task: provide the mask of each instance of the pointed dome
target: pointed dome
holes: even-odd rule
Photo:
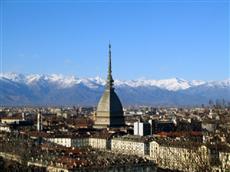
[[[117,95],[114,91],[115,90],[105,90],[101,98],[100,99],[100,100],[97,107],[97,111],[104,111],[119,112],[123,111],[122,105]]]
[[[99,102],[97,107],[97,111],[95,123],[94,127],[97,128],[117,127],[125,126],[124,125],[124,121],[123,110],[122,105],[119,99],[119,98],[115,92],[113,86],[113,82],[111,66],[111,46],[109,43],[109,62],[108,71],[107,82],[105,90]]]

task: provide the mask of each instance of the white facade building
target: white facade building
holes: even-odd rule
[[[134,135],[143,136],[152,134],[151,133],[151,127],[150,123],[146,122],[138,122],[140,121],[134,123]]]
[[[172,142],[168,144],[164,144],[156,142],[157,141],[152,141],[149,146],[150,153],[150,157],[159,167],[172,169],[173,170],[178,170],[182,171],[189,172],[201,171],[205,169],[208,169],[210,166],[208,158],[208,150],[206,146],[202,145],[199,146],[195,145],[190,145],[190,147],[185,146],[181,143],[175,144],[175,142]]]
[[[55,143],[59,145],[61,145],[67,147],[85,147],[89,146],[89,139],[84,137],[76,138],[68,137],[69,136],[65,137],[59,137],[47,138],[48,141]]]
[[[229,171],[226,171],[230,169],[230,152],[225,151],[227,152],[222,151],[220,152],[219,153],[219,157],[221,164],[221,168],[223,172],[227,172]]]
[[[42,121],[42,117],[41,113],[38,113],[37,116],[37,131],[42,131],[43,129]]]
[[[67,147],[87,147],[89,146],[96,149],[107,149],[109,142],[107,139],[103,138],[99,138],[93,137],[95,138],[83,137],[76,137],[78,138],[65,136],[61,137],[61,136],[59,137],[47,138],[48,141],[61,145]]]
[[[100,149],[107,149],[109,142],[107,139],[103,138],[99,138],[93,137],[95,138],[89,138],[89,146],[93,147],[91,148]]]
[[[21,118],[7,117],[5,118],[1,118],[1,123],[4,124],[19,124],[20,120],[21,121],[23,120]]]
[[[11,132],[11,129],[9,125],[5,124],[0,124],[0,131],[9,132]]]
[[[144,141],[138,138],[138,139],[130,137],[122,137],[118,138],[113,138],[111,141],[111,151],[119,153],[127,154],[132,155],[136,155],[143,156],[147,154],[148,152],[148,144]]]

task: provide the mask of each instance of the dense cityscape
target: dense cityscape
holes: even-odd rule
[[[146,107],[130,108],[124,109],[125,127],[119,128],[113,128],[97,129],[93,128],[95,116],[95,107],[49,107],[45,108],[35,107],[1,107],[1,148],[1,169],[25,169],[29,168],[38,170],[49,171],[77,171],[85,169],[106,169],[116,167],[133,167],[144,166],[153,168],[158,167],[165,169],[188,171],[228,171],[230,167],[230,136],[229,132],[230,118],[229,107],[214,107],[192,108],[158,108]]]
[[[100,99],[97,107],[29,107],[25,106],[13,107],[1,107],[0,110],[0,138],[0,153],[1,159],[0,168],[4,171],[50,171],[54,172],[95,171],[200,171],[205,172],[216,171],[227,172],[230,168],[230,109],[229,104],[224,101],[215,103],[210,100],[209,105],[205,106],[185,108],[174,107],[170,108],[150,107],[149,106],[123,107],[117,95],[113,84],[111,56],[111,45],[109,45],[109,58],[107,80],[104,92]]]
[[[0,0],[0,172],[230,172],[230,32],[230,0]]]

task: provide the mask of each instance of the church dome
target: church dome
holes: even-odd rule
[[[123,108],[118,96],[117,95],[113,89],[111,90],[105,90],[101,98],[100,99],[100,100],[97,107],[97,112],[109,111],[110,113],[110,115],[114,115],[123,114]]]

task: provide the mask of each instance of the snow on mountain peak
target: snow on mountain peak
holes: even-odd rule
[[[19,82],[24,83],[28,85],[31,85],[39,83],[40,84],[47,83],[47,82],[55,85],[59,88],[66,88],[71,87],[75,85],[82,84],[89,88],[95,89],[106,84],[106,80],[99,77],[98,76],[93,78],[77,78],[75,75],[65,76],[61,74],[42,75],[36,74],[32,74],[26,75],[14,73],[3,73],[5,74],[0,74],[0,79],[4,79],[4,78],[15,82]],[[131,80],[115,80],[114,85],[115,83],[115,87],[135,87],[133,88],[142,87],[156,87],[167,90],[171,91],[175,91],[188,89],[188,88],[205,84],[210,87],[216,87],[214,86],[225,87],[229,87],[230,85],[230,79],[225,80],[221,81],[207,81],[209,82],[197,80],[188,81],[181,78],[174,78],[158,80],[150,79],[145,79],[141,78],[143,79]]]
[[[210,81],[206,83],[207,86],[212,87],[229,87],[230,85],[230,79],[225,79],[227,80],[217,81]]]
[[[176,78],[172,78],[170,79],[165,79],[156,81],[156,85],[159,87],[161,87],[171,91],[176,91],[181,89],[183,90],[188,88],[192,86],[188,83],[190,82],[183,79]]]
[[[191,87],[196,85],[203,84],[203,82],[193,81],[194,82],[187,81],[183,79],[179,78],[171,78],[169,79],[156,80],[144,79],[133,80],[123,81],[115,80],[115,85],[119,86],[123,86],[127,85],[133,87],[137,87],[146,86],[151,87],[153,86],[161,88],[172,91],[183,90]]]
[[[24,78],[26,78],[26,83],[29,84],[34,83],[32,82],[36,82],[42,77],[40,75],[36,74],[30,74],[32,75],[28,75]]]
[[[18,74],[13,72],[9,73],[6,73],[0,74],[0,78],[5,78],[12,81],[19,82],[24,82],[25,78],[26,77],[22,74]]]

